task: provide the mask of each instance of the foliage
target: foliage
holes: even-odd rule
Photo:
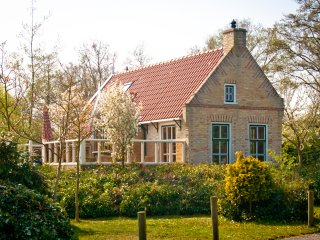
[[[52,200],[46,196],[29,189],[20,184],[16,185],[9,183],[0,181],[0,239],[70,239],[72,232],[68,217],[58,205],[54,204]]]
[[[120,214],[126,216],[136,216],[136,211],[146,208],[148,215],[197,214],[210,213],[210,207],[209,202],[210,196],[214,194],[220,197],[224,184],[224,166],[201,165],[197,166],[176,164],[170,165],[144,166],[133,164],[124,168],[117,164],[104,167],[103,166],[82,170],[81,175],[81,183],[79,191],[79,204],[80,214],[81,218],[102,217],[119,216]],[[59,197],[61,205],[65,208],[69,216],[73,218],[74,200],[74,182],[76,177],[75,172],[70,170],[62,172]],[[44,174],[50,179],[49,183],[52,188],[54,177],[53,169],[44,165],[41,169]]]
[[[259,160],[252,157],[245,157],[241,152],[237,152],[237,159],[235,163],[227,166],[226,177],[226,185],[225,187],[227,199],[231,201],[234,204],[248,204],[251,212],[252,203],[261,201],[262,200],[267,200],[270,196],[271,191],[272,187],[272,181],[270,172],[267,165]]]
[[[8,181],[17,184],[22,184],[31,189],[33,189],[41,193],[48,193],[42,174],[38,170],[30,161],[27,155],[24,155],[17,150],[17,144],[14,140],[13,134],[5,132],[0,133],[0,180]]]
[[[298,173],[299,166],[291,156],[284,154],[280,156],[270,153],[274,160],[268,164],[269,177],[273,188],[269,188],[268,198],[256,201],[251,210],[246,202],[232,202],[229,196],[227,194],[225,202],[223,199],[219,201],[219,207],[221,214],[229,219],[239,221],[251,219],[257,219],[290,221],[305,220],[307,217],[307,191],[309,182],[304,180]]]
[[[121,161],[124,166],[124,162],[128,148],[131,144],[131,140],[135,137],[138,131],[138,126],[140,111],[140,107],[134,100],[133,95],[128,91],[124,90],[122,85],[119,83],[117,83],[112,86],[102,95],[98,106],[97,113],[97,118],[96,122],[97,126],[103,130],[106,139],[110,140],[115,146],[116,150],[116,160]]]

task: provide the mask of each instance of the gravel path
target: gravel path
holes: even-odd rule
[[[281,239],[284,240],[320,240],[320,234],[310,234],[306,235],[299,236],[287,238]]]

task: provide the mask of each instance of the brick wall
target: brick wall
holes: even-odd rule
[[[211,126],[213,122],[226,123],[230,123],[231,137],[231,160],[233,160],[235,151],[242,150],[245,154],[249,154],[249,124],[263,124],[267,125],[268,135],[268,148],[280,154],[281,146],[281,125],[283,113],[283,101],[272,86],[246,48],[233,49],[228,53],[209,78],[194,97],[186,106],[184,116],[186,123],[186,127],[189,144],[188,148],[189,160],[194,163],[211,162]],[[237,104],[224,104],[224,83],[236,84],[237,100]]]

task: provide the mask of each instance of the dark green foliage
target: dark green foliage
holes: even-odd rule
[[[58,239],[70,239],[72,235],[71,228],[69,224],[69,220],[67,216],[58,205],[54,204],[52,199],[35,191],[31,190],[24,186],[19,184],[17,185],[2,181],[0,185],[0,239],[42,239],[51,240]]]
[[[0,133],[0,180],[9,181],[13,183],[20,184],[24,185],[29,188],[38,191],[38,192],[48,194],[47,187],[45,183],[42,175],[34,165],[29,160],[28,156],[22,153],[17,150],[17,143],[13,141],[12,135],[8,133]]]
[[[282,220],[287,221],[305,219],[307,206],[306,199],[307,182],[298,176],[293,165],[290,165],[290,159],[280,164],[276,164],[271,167],[274,187],[270,191],[269,199],[257,201],[252,204],[252,213],[250,217],[248,204],[235,204],[226,199],[224,178],[226,166],[208,165],[188,165],[182,164],[147,166],[133,164],[124,168],[118,165],[94,167],[82,170],[79,196],[80,202],[80,217],[87,218],[119,216],[121,215],[135,217],[138,211],[146,209],[148,216],[157,215],[168,215],[179,214],[183,215],[198,214],[210,214],[210,196],[218,196],[220,213],[226,217],[238,221],[252,219]],[[69,217],[74,217],[74,193],[75,171],[71,170],[62,172],[59,197],[61,205],[66,208]],[[53,182],[55,169],[45,166],[41,166],[43,172],[48,178],[51,186]]]
[[[85,218],[104,217],[121,215],[128,216],[136,216],[138,210],[142,210],[146,209],[148,215],[189,214],[195,214],[210,213],[209,199],[212,194],[220,196],[224,185],[224,166],[202,165],[197,166],[176,164],[171,165],[144,166],[133,164],[124,168],[118,165],[91,168],[81,171],[81,180],[79,196],[80,204],[80,217]],[[74,217],[74,190],[75,172],[71,170],[62,172],[59,197],[61,205],[65,208],[70,217]],[[45,166],[41,168],[45,175],[51,178],[50,185],[53,184],[54,175],[52,172],[55,170]]]
[[[308,182],[303,180],[297,172],[297,168],[299,165],[294,163],[295,159],[283,153],[282,157],[275,157],[274,162],[270,162],[268,169],[269,173],[268,174],[273,186],[269,188],[269,195],[267,199],[261,199],[253,202],[250,215],[250,206],[242,201],[230,201],[234,199],[227,196],[223,198],[219,201],[220,207],[220,211],[222,215],[230,219],[237,221],[257,219],[291,221],[305,220],[307,217],[307,196]]]

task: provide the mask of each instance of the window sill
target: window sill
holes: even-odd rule
[[[224,102],[224,104],[232,104],[230,105],[234,104],[232,105],[237,104],[238,104],[238,102]]]

